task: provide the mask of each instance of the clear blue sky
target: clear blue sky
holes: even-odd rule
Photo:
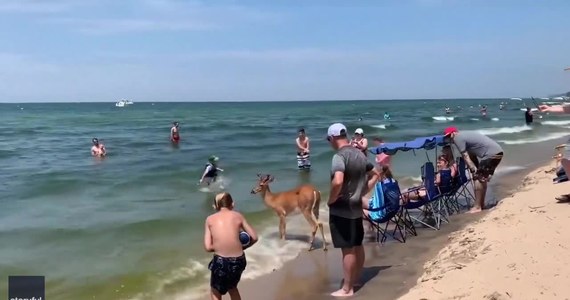
[[[570,65],[570,1],[566,0],[374,0],[288,0],[228,1],[138,0],[0,0],[0,101],[113,101],[123,97],[141,101],[284,100],[448,98],[461,97],[518,97],[543,96],[570,90],[570,73],[562,70]]]

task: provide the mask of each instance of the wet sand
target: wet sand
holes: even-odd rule
[[[462,215],[452,217],[451,222],[437,231],[430,229],[419,229],[418,236],[409,237],[405,244],[394,241],[390,241],[382,246],[372,241],[367,243],[365,268],[363,276],[364,285],[354,298],[394,299],[408,290],[415,284],[416,280],[423,272],[422,265],[439,251],[441,245],[446,244],[448,234],[461,228],[466,224],[478,219],[481,215]],[[304,253],[281,269],[257,279],[241,282],[240,287],[244,299],[275,299],[284,300],[335,299],[328,294],[339,288],[342,277],[341,260],[341,254],[339,249],[331,248],[327,253],[320,249]],[[381,294],[377,294],[378,287],[384,287]]]

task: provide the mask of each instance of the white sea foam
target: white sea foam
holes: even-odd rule
[[[549,134],[531,138],[527,138],[514,140],[499,140],[499,142],[509,145],[519,145],[524,144],[537,143],[551,140],[558,139],[564,137],[568,135],[568,133],[562,132],[554,132],[556,133],[551,133]]]
[[[431,118],[436,121],[444,121],[444,122],[448,121],[452,121],[456,118],[454,117],[439,116],[435,116]]]
[[[542,125],[557,126],[559,126],[570,125],[570,120],[559,120],[555,121],[545,121],[541,122]]]
[[[470,120],[475,121],[480,121],[480,119],[478,118],[470,118]]]
[[[495,117],[490,119],[493,121],[499,121],[500,119]]]
[[[387,124],[380,124],[376,125],[371,125],[371,127],[382,129],[387,129]]]
[[[201,192],[207,193],[212,192],[220,192],[226,189],[227,189],[231,182],[231,179],[220,175],[216,181],[212,183],[208,186],[201,186],[198,190]]]
[[[488,128],[477,130],[479,133],[490,136],[492,135],[509,134],[517,133],[532,130],[532,127],[528,126],[515,126],[511,127],[493,128]]]

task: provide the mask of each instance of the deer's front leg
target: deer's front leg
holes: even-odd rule
[[[286,222],[285,215],[281,214],[279,214],[279,217],[280,221],[279,226],[280,238],[283,240],[285,240]]]

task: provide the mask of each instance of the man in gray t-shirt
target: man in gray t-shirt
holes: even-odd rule
[[[332,158],[331,179],[331,189],[328,202],[329,210],[329,223],[332,241],[335,248],[341,248],[343,256],[344,282],[341,289],[331,294],[333,296],[351,296],[354,292],[353,287],[359,278],[364,264],[364,251],[362,244],[364,236],[362,202],[362,196],[367,193],[367,186],[368,176],[378,176],[373,172],[374,167],[367,159],[362,151],[351,146],[347,137],[347,129],[343,124],[335,123],[329,127],[327,139],[337,152]]]
[[[445,137],[450,139],[457,148],[463,157],[470,171],[473,175],[475,186],[475,204],[470,212],[478,212],[482,210],[484,206],[487,187],[487,182],[489,182],[496,168],[501,161],[503,156],[503,149],[497,142],[486,136],[477,132],[464,131],[460,132],[454,127],[447,127],[444,132]]]

